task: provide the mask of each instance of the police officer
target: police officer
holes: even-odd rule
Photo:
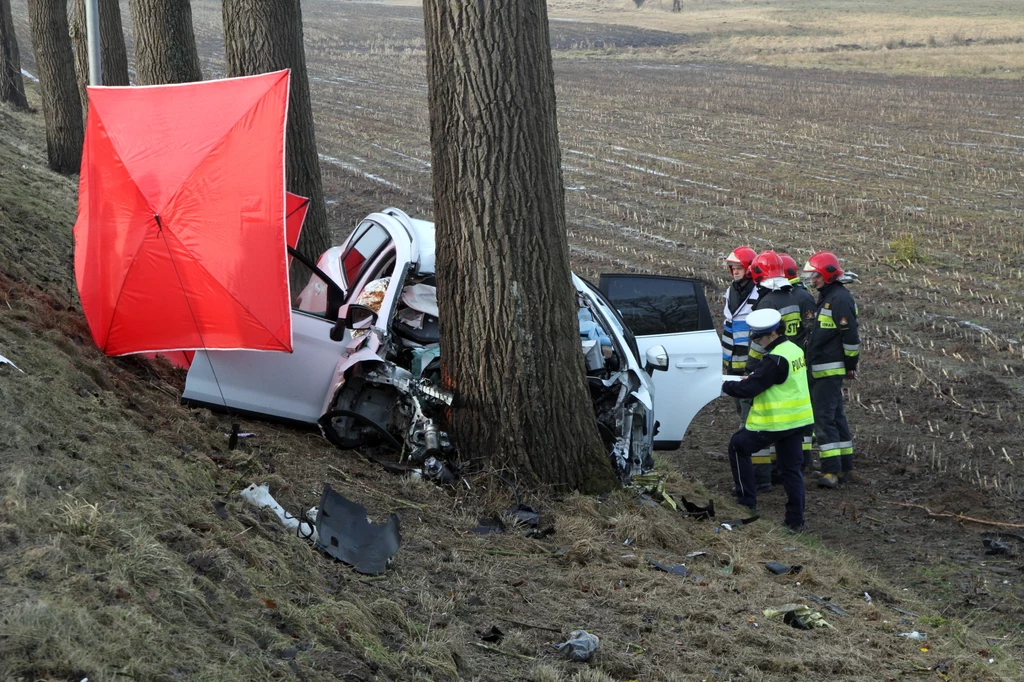
[[[839,280],[844,274],[836,256],[828,251],[812,254],[802,271],[809,276],[812,286],[818,290],[817,313],[807,340],[806,355],[811,375],[811,394],[814,411],[814,428],[818,443],[821,466],[820,486],[833,489],[846,480],[853,468],[853,443],[843,404],[842,386],[844,379],[855,380],[860,348],[856,304],[851,294]]]
[[[786,339],[781,327],[782,317],[774,308],[753,311],[747,318],[751,335],[766,351],[757,368],[743,380],[724,382],[723,392],[734,397],[752,399],[752,405],[744,426],[733,435],[729,445],[729,457],[735,483],[739,489],[738,502],[756,511],[756,489],[751,455],[774,444],[778,454],[781,482],[787,494],[784,523],[793,531],[802,531],[804,523],[804,491],[801,442],[803,428],[814,421],[807,379],[807,368],[802,350]]]
[[[783,258],[774,251],[767,250],[755,257],[750,266],[750,276],[757,288],[758,298],[753,306],[754,310],[771,309],[778,310],[782,318],[781,326],[784,337],[800,347],[804,336],[803,321],[806,312],[810,312],[812,319],[815,310],[814,299],[804,290],[805,298],[801,298],[785,275]],[[758,492],[770,490],[773,483],[778,482],[778,472],[774,471],[778,453],[766,451],[755,453],[752,458]],[[754,371],[766,351],[760,344],[751,339],[747,372]]]
[[[781,253],[784,275],[793,287],[792,291],[799,305],[802,322],[798,333],[795,338],[789,339],[806,351],[806,340],[809,329],[813,324],[817,314],[817,306],[815,298],[807,289],[800,276],[800,269],[794,258],[788,254]],[[809,426],[805,430],[802,444],[805,470],[811,465],[811,460],[813,441],[813,426]]]

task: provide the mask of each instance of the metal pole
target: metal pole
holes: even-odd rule
[[[99,29],[99,21],[98,0],[84,0],[86,12],[87,46],[89,70],[89,85],[102,85],[101,59]]]

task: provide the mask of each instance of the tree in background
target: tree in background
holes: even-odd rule
[[[103,85],[129,86],[128,64],[123,31],[120,6],[117,0],[99,0],[100,55]],[[88,102],[86,89],[89,79],[88,49],[87,40],[85,0],[71,0],[70,33],[74,49],[78,88],[82,105],[83,115],[87,115]]]
[[[455,391],[460,406],[451,413],[450,432],[462,453],[472,461],[511,468],[531,481],[593,493],[611,489],[618,483],[598,431],[585,377],[567,243],[553,72],[545,0],[511,0],[505,3],[478,3],[471,0],[428,0],[424,2],[437,253],[437,285],[441,322],[442,369],[447,387]]]
[[[66,0],[28,0],[30,28],[39,78],[46,132],[48,164],[52,170],[67,174],[79,173],[84,135],[81,103],[76,87],[73,56],[66,12]]]
[[[331,245],[323,195],[322,180],[316,143],[305,56],[300,0],[225,0],[223,4],[223,26],[228,74],[234,77],[260,74],[287,68],[291,69],[291,75],[287,133],[287,183],[289,191],[310,198],[309,208],[297,250],[314,261]]]
[[[134,28],[136,81],[137,85],[151,85],[200,81],[202,77],[193,28],[190,0],[129,0],[129,7]]]
[[[25,95],[16,35],[15,34],[10,0],[0,0],[0,102],[9,102],[20,108],[27,108],[27,101]]]

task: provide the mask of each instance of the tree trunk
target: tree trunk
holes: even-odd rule
[[[84,132],[80,101],[76,88],[74,64],[66,12],[65,0],[29,0],[28,5],[30,26],[39,78],[46,131],[48,162],[50,168],[60,173],[71,174],[80,172]]]
[[[428,0],[424,1],[437,251],[437,284],[441,323],[442,365],[446,384],[458,395],[459,407],[451,412],[451,433],[461,452],[471,460],[512,468],[529,479],[563,489],[599,492],[613,488],[617,481],[599,436],[585,377],[569,263],[548,23],[545,0],[510,0],[499,5],[461,0]]]
[[[100,55],[102,80],[102,85],[129,86],[128,65],[119,2],[115,0],[99,0]],[[72,0],[70,8],[70,33],[74,49],[78,87],[83,111],[83,116],[87,116],[88,101],[86,88],[89,84],[89,72],[85,0]]]
[[[129,7],[134,28],[135,46],[136,85],[150,85],[201,81],[202,77],[193,28],[190,0],[129,0]]]
[[[0,102],[9,102],[19,108],[27,108],[27,102],[25,94],[17,42],[14,27],[10,0],[0,0]]]
[[[321,172],[317,151],[305,57],[301,9],[299,0],[225,0],[223,4],[223,22],[225,41],[225,53],[229,75],[234,77],[260,74],[287,68],[291,69],[286,152],[287,184],[290,191],[310,199],[309,208],[297,249],[314,262],[331,244],[323,195]]]

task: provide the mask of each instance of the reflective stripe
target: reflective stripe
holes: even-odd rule
[[[836,362],[832,363],[824,363],[811,365],[812,378],[821,378],[829,376],[844,375],[846,374],[845,365],[843,362]]]
[[[837,451],[843,447],[843,444],[840,442],[834,442],[821,445],[819,449],[823,451],[830,451],[835,450]]]
[[[810,441],[806,441],[802,443],[802,449],[806,451],[808,451],[812,450],[812,444]]]
[[[852,446],[847,448],[841,448],[841,451],[840,451],[842,455],[851,455],[853,454],[853,450]]]
[[[763,454],[758,453],[752,456],[751,459],[752,463],[756,465],[770,465],[772,461],[770,454],[765,451],[760,451],[767,453],[762,455]]]
[[[843,448],[851,448],[854,446],[853,445],[852,441],[841,441],[838,443],[838,447]]]
[[[732,359],[733,363],[739,363],[745,365],[748,359],[747,355],[742,356],[733,356]]]
[[[843,344],[844,351],[855,352],[853,353],[859,352],[860,344]]]
[[[834,312],[830,309],[822,308],[819,312],[819,316],[823,316],[832,317]]]
[[[784,317],[787,315],[795,313],[799,315],[800,309],[798,305],[792,305],[790,306],[786,306],[780,309],[779,310],[780,315]]]
[[[829,450],[821,449],[819,455],[821,459],[826,459],[839,456],[842,454],[840,449]]]

